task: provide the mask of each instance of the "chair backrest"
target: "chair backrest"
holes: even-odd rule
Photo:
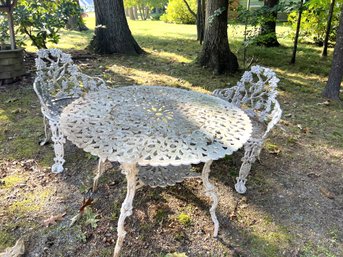
[[[102,79],[91,77],[80,72],[79,68],[74,63],[70,55],[65,53],[58,49],[42,49],[37,52],[36,65],[36,77],[34,83],[34,89],[39,98],[43,111],[52,111],[51,115],[58,115],[58,114],[63,106],[80,97],[88,91],[95,91],[101,88],[106,88],[106,84]]]
[[[278,93],[277,90],[277,85],[279,80],[271,69],[256,65],[251,67],[251,70],[245,72],[239,82],[234,86],[230,88],[220,89],[216,89],[212,94],[226,100],[235,105],[245,110],[249,117],[257,119],[260,122],[264,122],[268,124],[264,137],[268,133],[273,126],[280,120],[282,111],[276,97]]]

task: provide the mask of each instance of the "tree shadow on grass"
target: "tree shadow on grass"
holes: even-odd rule
[[[254,176],[249,177],[247,198],[249,206],[240,210],[237,221],[229,221],[227,210],[231,210],[240,197],[225,189],[228,185],[233,188],[232,177],[225,176],[226,167],[220,165],[221,161],[215,163],[211,177],[227,194],[231,194],[229,201],[229,209],[218,208],[218,215],[222,226],[221,233],[222,242],[220,244],[209,237],[207,243],[200,244],[202,256],[210,256],[207,246],[220,249],[211,256],[220,256],[232,245],[243,248],[247,256],[283,256],[284,246],[288,254],[298,238],[301,248],[308,241],[321,239],[320,232],[329,239],[323,243],[327,251],[331,251],[330,241],[333,245],[331,249],[336,249],[334,244],[342,241],[339,210],[342,197],[339,174],[342,169],[342,164],[332,165],[332,158],[323,156],[319,151],[312,150],[317,138],[304,134],[297,126],[298,119],[284,118],[290,124],[286,126],[299,130],[290,133],[301,136],[298,147],[292,148],[284,143],[292,140],[287,136],[280,136],[274,140],[289,150],[282,157],[261,156],[268,163],[263,166],[256,164],[253,169]],[[51,146],[39,147],[37,140],[43,133],[41,118],[38,102],[29,84],[27,88],[12,88],[2,94],[4,101],[1,107],[6,129],[4,140],[7,149],[3,153],[7,158],[10,154],[17,153],[11,158],[34,158],[39,160],[48,159],[51,164],[52,159],[47,152],[52,152]],[[194,81],[195,72],[188,76],[187,65],[175,63],[168,58],[159,58],[151,55],[140,57],[128,57],[118,56],[101,58],[89,69],[90,73],[98,75],[108,74],[106,79],[115,78],[112,82],[115,86],[119,80],[128,84],[137,83],[137,78],[131,76],[137,72],[136,77],[145,79],[146,74],[158,70],[157,77],[168,75],[164,80],[153,79],[148,83],[157,81],[171,85],[186,86],[176,79],[177,72],[164,69],[174,65],[176,70],[185,68],[180,77],[187,82]],[[143,219],[141,230],[129,230],[126,256],[130,256],[130,249],[135,248],[141,253],[149,256],[149,251],[166,253],[170,250],[192,251],[194,245],[191,239],[194,232],[205,225],[200,224],[193,229],[173,225],[178,229],[169,231],[167,226],[166,233],[170,232],[170,236],[153,234],[155,228],[160,229],[157,224],[144,229],[149,220]],[[79,188],[87,179],[91,182],[92,170],[96,168],[96,160],[92,159],[87,160],[87,155],[74,147],[68,146],[67,165],[70,173],[56,176],[57,179],[63,178],[65,184]],[[120,206],[125,190],[125,183],[121,177],[114,188],[110,187],[107,193],[105,185],[102,190],[104,198],[97,201],[100,210],[104,208],[102,219],[115,227],[117,221],[110,218],[113,209],[109,206],[114,201]],[[194,217],[206,217],[206,228],[210,233],[213,226],[209,216],[207,198],[202,198],[202,190],[199,191],[202,201],[191,195],[188,188],[174,191],[170,202],[173,206],[173,199],[177,197],[182,204],[198,206],[201,214]],[[339,115],[334,106],[322,107],[313,100],[306,105],[311,109],[303,109],[308,115],[315,112],[319,123],[328,115]],[[82,238],[75,242],[74,255],[89,250],[100,252],[101,244],[94,248],[89,244],[83,244]],[[145,212],[152,199],[141,193],[137,209]],[[209,72],[199,69],[197,76],[202,76],[201,81],[196,87],[202,88],[208,79]],[[302,123],[316,134],[318,130],[317,122],[300,119]],[[324,186],[334,192],[335,200],[327,199],[319,189]],[[134,237],[140,237],[141,231],[147,239],[152,237],[157,240],[149,241],[147,248]],[[17,155],[21,149],[25,149],[29,141],[34,142],[38,148]],[[339,134],[333,134],[337,125],[335,121],[324,130],[339,138]],[[62,240],[62,245],[56,244],[55,247],[67,253],[70,246]],[[320,136],[323,145],[331,145],[334,139],[327,136],[323,140]],[[79,207],[79,202],[67,202],[69,207],[76,211]],[[134,216],[128,220],[128,229],[136,223]],[[314,247],[303,250],[312,253],[323,251]],[[66,191],[65,195],[77,194],[80,199],[81,194],[74,190]],[[285,104],[287,111],[297,111],[298,106],[292,107],[293,101],[288,108]],[[290,230],[301,234],[293,239]],[[301,92],[299,98],[308,96],[310,92]],[[10,141],[15,134],[15,139],[27,139],[27,141]],[[206,233],[194,238],[199,240],[206,237]],[[158,195],[164,190],[151,189]],[[320,171],[319,178],[316,174],[308,176],[311,172],[315,172]],[[152,70],[148,62],[156,62]],[[7,97],[16,99],[6,103]],[[75,235],[82,236],[81,232],[88,232],[80,230]],[[300,79],[302,74],[294,74]],[[338,153],[343,148],[337,146]],[[114,248],[111,244],[109,253]],[[294,113],[301,118],[302,114]],[[51,229],[62,229],[58,226]],[[26,123],[30,119],[35,122]],[[15,149],[7,148],[15,145]],[[29,131],[22,130],[22,126]],[[175,212],[167,209],[166,212]],[[96,238],[94,243],[101,239]],[[323,116],[318,116],[319,111]],[[108,175],[108,180],[113,179]],[[114,62],[116,66],[112,70]],[[290,94],[296,93],[290,90]]]
[[[210,91],[219,88],[226,87],[228,82],[234,84],[240,79],[240,74],[214,76],[212,72],[196,64],[195,60],[199,50],[197,43],[190,40],[178,40],[155,38],[141,36],[137,37],[148,47],[148,54],[141,56],[129,56],[115,55],[101,56],[93,65],[98,73],[108,78],[113,78],[114,73],[128,77],[136,81],[137,84],[153,84],[180,85],[188,88],[195,87],[200,87]],[[281,89],[295,93],[301,90],[311,93],[321,91],[323,84],[318,85],[318,81],[327,76],[330,63],[330,59],[326,58],[316,58],[317,53],[311,51],[310,47],[304,46],[300,48],[297,65],[290,65],[288,60],[284,57],[291,54],[291,47],[283,47],[276,49],[270,49],[258,47],[252,47],[250,50],[251,54],[257,56],[259,60],[257,64],[273,68],[281,78],[285,79],[287,83],[280,82]],[[102,69],[98,68],[102,65]]]

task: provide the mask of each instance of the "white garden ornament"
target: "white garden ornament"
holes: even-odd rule
[[[64,157],[64,147],[65,139],[63,134],[60,129],[60,115],[64,107],[76,99],[88,92],[106,88],[105,82],[101,79],[88,76],[80,72],[77,66],[73,62],[70,55],[62,52],[61,50],[55,49],[42,49],[37,52],[36,65],[36,76],[33,87],[39,99],[41,106],[41,110],[44,117],[45,133],[45,138],[41,143],[43,146],[49,139],[49,132],[47,126],[47,120],[49,124],[52,136],[51,137],[54,144],[54,150],[55,154],[54,163],[51,169],[53,173],[59,173],[63,171]]]
[[[258,159],[264,142],[272,128],[278,123],[281,118],[282,111],[276,97],[278,93],[277,90],[277,85],[279,80],[271,69],[256,65],[257,66],[252,66],[250,71],[246,71],[237,85],[230,88],[218,89],[213,92],[213,95],[217,96],[243,109],[252,120],[253,128],[253,132],[249,140],[244,145],[245,154],[242,159],[242,163],[235,187],[236,191],[242,194],[246,192],[246,185],[247,177],[251,169],[251,165]]]

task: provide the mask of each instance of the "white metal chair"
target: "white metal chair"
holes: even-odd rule
[[[41,106],[41,110],[44,117],[45,133],[45,139],[39,144],[43,145],[47,143],[49,139],[49,132],[47,126],[47,120],[49,124],[52,136],[51,137],[54,144],[54,150],[55,154],[54,163],[51,169],[53,173],[59,173],[63,171],[64,157],[64,147],[65,139],[61,131],[59,122],[61,113],[64,107],[87,92],[98,90],[102,88],[107,88],[105,83],[102,79],[88,76],[80,72],[79,68],[72,61],[71,55],[64,53],[58,49],[42,49],[37,52],[36,65],[36,76],[33,87],[39,99]]]
[[[213,94],[243,109],[251,119],[253,126],[253,131],[251,137],[244,146],[244,154],[241,166],[235,187],[236,191],[242,194],[246,192],[246,185],[247,177],[251,169],[251,165],[258,159],[264,142],[270,131],[279,121],[281,117],[282,111],[276,97],[278,93],[277,90],[277,85],[279,80],[271,69],[256,65],[251,67],[251,70],[244,73],[237,85],[230,88],[220,89],[216,89]]]

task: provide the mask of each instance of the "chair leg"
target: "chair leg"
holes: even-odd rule
[[[246,192],[246,181],[251,169],[251,165],[255,162],[258,157],[261,150],[262,145],[262,141],[248,141],[244,146],[245,153],[241,160],[242,160],[242,164],[240,168],[239,175],[240,176],[236,178],[237,182],[235,185],[235,189],[238,193],[243,194]]]
[[[136,189],[138,169],[136,164],[122,164],[121,169],[122,167],[122,173],[126,175],[127,183],[127,192],[126,197],[122,204],[117,229],[118,237],[116,243],[115,249],[114,250],[113,257],[118,257],[124,241],[126,233],[127,233],[124,228],[124,225],[126,217],[130,216],[132,213],[133,206],[132,205],[135,194]]]
[[[51,169],[53,173],[61,173],[63,170],[63,165],[65,161],[64,158],[64,146],[63,146],[66,141],[60,129],[60,126],[59,121],[55,121],[49,120],[49,123],[52,134],[51,138],[54,144],[54,150],[55,154],[54,163]]]
[[[217,194],[215,190],[215,186],[209,182],[209,179],[210,167],[212,163],[212,160],[205,163],[202,172],[202,178],[205,194],[210,197],[212,201],[212,205],[210,209],[210,212],[212,220],[214,224],[214,230],[213,237],[218,237],[219,223],[215,212],[218,204],[218,198]]]
[[[40,146],[42,146],[46,144],[49,140],[50,138],[49,134],[50,134],[49,132],[47,119],[44,115],[43,117],[44,131],[45,135],[45,139],[40,142]]]
[[[93,190],[91,191],[95,192],[97,189],[98,185],[98,181],[100,177],[101,177],[105,170],[104,169],[104,159],[103,161],[100,157],[99,159],[97,173],[93,180]]]

